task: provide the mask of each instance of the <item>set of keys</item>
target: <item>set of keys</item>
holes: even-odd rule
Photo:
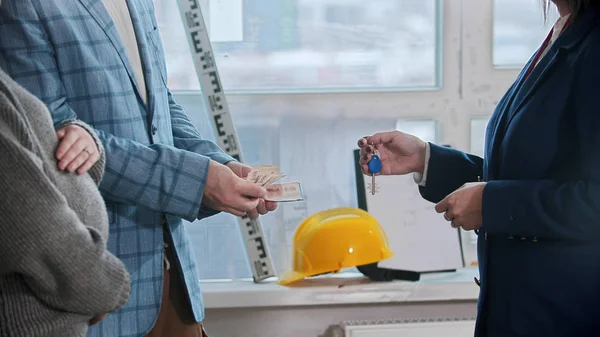
[[[375,181],[375,175],[381,171],[382,167],[382,165],[378,150],[376,149],[375,149],[370,161],[368,162],[368,166],[369,170],[371,173],[372,180],[370,184],[369,183],[369,188],[372,195],[374,195],[378,192],[379,188]]]

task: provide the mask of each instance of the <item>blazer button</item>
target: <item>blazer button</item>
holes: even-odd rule
[[[510,240],[514,239],[514,237],[512,236],[508,236],[509,241]]]
[[[157,128],[155,125],[152,125],[151,129],[152,131],[152,135],[156,135],[158,129]]]
[[[538,242],[537,236],[536,238],[535,236],[532,240],[532,242],[535,242],[533,243]]]

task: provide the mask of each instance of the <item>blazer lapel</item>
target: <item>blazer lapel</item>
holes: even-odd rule
[[[79,0],[86,9],[103,30],[108,37],[116,51],[119,55],[124,65],[135,90],[139,100],[142,101],[139,87],[136,80],[124,46],[118,34],[118,32],[112,19],[101,0]]]
[[[516,94],[513,105],[510,107],[505,129],[507,129],[514,118],[521,110],[523,106],[531,97],[539,87],[543,83],[549,72],[555,64],[561,53],[561,49],[551,46],[547,53],[533,69],[528,77],[522,80],[522,84]]]
[[[598,20],[600,13],[598,7],[580,15],[576,21],[570,24],[564,30],[554,43],[549,49],[547,53],[533,69],[530,75],[525,79],[522,87],[516,97],[514,105],[511,109],[511,113],[506,128],[507,128],[512,120],[519,112],[523,106],[531,97],[539,87],[541,83],[543,83],[549,72],[564,53],[566,51],[574,46],[582,40],[591,28],[598,24]]]
[[[524,82],[524,78],[535,57],[532,57],[522,70],[513,84],[508,90],[504,97],[501,99],[496,108],[495,116],[490,119],[491,127],[491,133],[488,138],[487,149],[487,168],[484,173],[484,179],[494,179],[496,170],[497,153],[506,129],[507,122],[510,118],[511,112],[511,108]]]
[[[539,49],[522,70],[512,87],[507,93],[503,103],[502,100],[498,106],[498,116],[494,122],[492,134],[489,138],[491,144],[488,147],[488,168],[490,179],[494,179],[498,170],[498,153],[506,132],[514,118],[520,111],[524,105],[533,95],[539,88],[550,74],[552,69],[560,60],[563,54],[578,44],[586,35],[591,29],[600,23],[600,5],[599,8],[595,8],[579,15],[576,21],[569,25],[554,43],[549,50],[527,77],[527,71],[532,65],[535,60],[535,56],[541,51]]]

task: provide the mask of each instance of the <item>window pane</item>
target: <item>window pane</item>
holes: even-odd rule
[[[427,142],[437,143],[439,130],[438,129],[438,122],[434,120],[420,119],[398,119],[396,125],[396,130],[411,134]]]
[[[484,151],[486,131],[487,125],[490,117],[476,117],[471,119],[470,144],[470,152],[479,156],[482,157],[484,156]]]
[[[493,55],[493,60],[494,66],[509,67],[522,67],[541,45],[541,44],[558,18],[554,5],[550,4],[550,10],[545,24],[544,22],[542,1],[534,0],[494,0]]]
[[[437,41],[438,37],[437,0],[231,0],[224,2],[210,0],[203,13],[211,32],[212,43],[223,84],[226,90],[276,91],[315,90],[335,90],[436,87],[438,74]],[[168,64],[170,90],[195,90],[199,88],[184,31],[177,5],[172,0],[155,0],[158,20]],[[229,24],[217,24],[224,21],[223,16],[227,18]]]

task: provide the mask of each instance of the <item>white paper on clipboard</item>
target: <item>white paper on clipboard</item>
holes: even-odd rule
[[[372,196],[367,186],[371,179],[365,176],[366,205],[369,213],[377,219],[386,232],[394,257],[380,262],[378,266],[382,268],[422,272],[430,272],[457,269],[464,267],[460,238],[458,230],[451,227],[449,222],[434,210],[434,204],[422,198],[411,174],[402,176],[376,176],[376,182],[379,186],[379,192]]]

